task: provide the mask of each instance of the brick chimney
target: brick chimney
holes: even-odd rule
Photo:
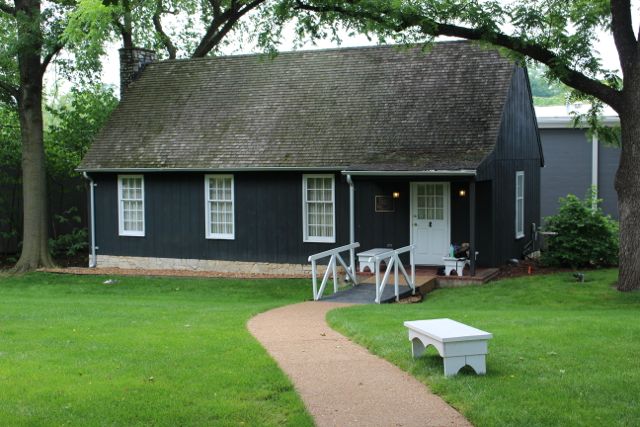
[[[122,100],[129,84],[136,80],[143,69],[148,64],[156,61],[156,53],[151,50],[139,48],[119,48],[120,62],[120,99]]]

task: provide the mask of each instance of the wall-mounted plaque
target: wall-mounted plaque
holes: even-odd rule
[[[375,198],[375,212],[394,212],[395,210],[393,197],[389,196],[377,195]]]

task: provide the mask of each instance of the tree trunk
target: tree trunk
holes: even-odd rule
[[[618,196],[618,204],[620,219],[620,235],[619,270],[618,291],[628,291],[640,289],[640,100],[635,97],[626,97],[625,102],[625,107],[620,113],[622,149],[619,168],[616,175],[615,186]],[[632,88],[625,87],[625,91]]]
[[[38,0],[24,0],[16,3],[17,9],[25,14],[25,19],[18,21],[19,39],[27,41],[18,54],[20,80],[20,87],[18,99],[19,116],[21,128],[22,152],[23,213],[23,239],[21,255],[14,269],[18,273],[42,267],[50,267],[54,265],[48,249],[48,215],[46,185],[45,157],[43,139],[42,94],[42,66],[41,59],[42,35],[40,28],[40,4]]]

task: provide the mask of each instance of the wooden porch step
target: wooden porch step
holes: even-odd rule
[[[437,276],[433,274],[416,274],[415,281],[416,291],[424,295],[434,290],[437,286]],[[371,274],[365,275],[358,275],[358,284],[375,284],[375,275]],[[399,279],[399,285],[406,286],[407,284],[402,275]],[[391,278],[387,285],[393,287],[393,282]]]

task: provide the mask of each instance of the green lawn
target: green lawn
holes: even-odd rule
[[[329,320],[332,326],[415,376],[457,408],[475,424],[480,426],[511,425],[517,426],[636,425],[640,424],[640,292],[622,294],[611,288],[618,272],[610,270],[587,272],[587,283],[577,284],[569,274],[529,277],[496,282],[480,287],[436,290],[421,304],[352,307],[329,312]],[[467,373],[448,379],[443,376],[442,360],[433,349],[425,356],[415,361],[411,359],[410,344],[402,321],[448,317],[494,333],[494,339],[490,341],[486,377]]]
[[[297,426],[312,425],[312,420],[288,380],[246,329],[246,322],[252,315],[270,308],[308,299],[311,291],[307,280],[266,280],[184,279],[120,277],[118,284],[102,284],[106,277],[57,275],[37,273],[18,277],[0,277],[0,425],[292,425]]]

